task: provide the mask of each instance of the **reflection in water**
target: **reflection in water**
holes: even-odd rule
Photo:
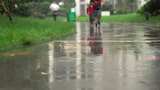
[[[100,29],[101,28],[97,26],[93,26],[91,23],[90,26],[90,27],[88,40],[90,48],[91,53],[95,55],[102,54],[103,54],[102,40],[102,38],[101,34],[102,34]]]
[[[103,55],[103,47],[102,42],[103,42],[102,38],[102,34],[100,28],[97,28],[91,25],[90,27],[90,31],[88,39],[88,45],[90,48],[90,52],[93,56],[91,57],[94,57],[93,66],[93,74],[94,86],[94,90],[103,90],[103,76],[104,72],[103,71],[103,67],[104,59],[102,53]]]
[[[90,36],[89,39],[89,43],[90,49],[92,54],[96,55],[100,54],[104,54],[103,53],[102,40],[101,35],[95,34],[94,36]]]
[[[54,42],[53,44],[52,42],[48,44],[49,49],[48,53],[49,55],[49,66],[48,70],[49,69],[48,73],[49,75],[49,79],[48,77],[49,81],[48,79],[49,83],[49,86],[50,90],[54,89],[53,88],[52,85],[54,81]]]
[[[89,26],[85,23],[77,23],[77,30],[76,41],[57,41],[35,47],[30,50],[31,54],[16,54],[9,56],[6,54],[0,55],[0,90],[63,90],[159,90],[160,79],[159,75],[160,69],[160,60],[159,62],[160,53],[159,42],[150,43],[153,39],[155,40],[159,40],[159,36],[156,34],[159,33],[156,26],[150,26],[149,31],[147,26],[138,24],[108,24],[103,25],[104,33],[102,34],[95,33],[94,35],[88,36],[90,30],[84,27]],[[103,49],[108,51],[106,53],[103,52]],[[120,41],[122,42],[111,42],[112,41]],[[137,43],[136,40],[142,41]],[[124,42],[126,41],[132,41],[130,42]],[[150,42],[144,42],[149,40]]]
[[[154,27],[155,31],[154,29],[153,31],[153,27],[147,28],[149,27],[144,27],[147,29],[148,29],[146,36],[147,36],[149,40],[155,40],[159,42],[152,42],[148,44],[150,45],[150,46],[154,48],[152,48],[154,51],[154,55],[156,56],[153,56],[147,57],[151,60],[160,60],[160,41],[159,41],[160,39],[159,29],[160,27],[158,26],[156,27]]]
[[[18,52],[12,52],[0,53],[0,56],[6,56],[10,57],[17,56],[28,56],[32,54],[33,53],[29,52],[25,51],[27,52],[22,51],[24,52],[20,52],[16,51]]]
[[[81,77],[81,62],[82,58],[81,51],[81,33],[80,24],[81,23],[77,22],[77,30],[76,43],[76,49],[77,47],[76,54],[76,72],[77,76],[76,74],[77,79],[80,79]]]
[[[106,72],[110,70],[110,75],[105,74],[107,78],[107,76],[108,76],[113,79],[113,82],[110,83],[113,83],[120,88],[122,89],[120,90],[152,90],[150,89],[158,90],[159,88],[158,83],[159,85],[159,77],[157,77],[158,71],[160,70],[156,67],[159,66],[160,61],[148,61],[148,57],[153,60],[156,56],[157,58],[157,52],[159,52],[159,48],[158,50],[149,45],[148,42],[151,42],[152,45],[152,38],[148,39],[150,37],[146,37],[146,35],[151,33],[148,33],[148,31],[150,31],[143,27],[145,26],[132,25],[133,28],[127,30],[127,26],[124,26],[125,28],[118,30],[115,28],[118,26],[112,26],[112,29],[113,27],[115,31],[114,32],[110,31],[107,31],[104,35],[106,40],[118,40],[122,42],[107,42],[104,47],[105,48],[107,48],[107,55],[105,55],[105,58],[107,58],[106,62],[111,64],[106,68]],[[154,30],[153,26],[151,31]],[[126,41],[131,41],[129,42],[124,42]],[[155,45],[157,47],[158,45],[159,44]],[[151,34],[152,35],[154,36],[154,34]],[[157,38],[156,38],[157,40],[159,39]],[[150,85],[150,87],[147,86]],[[125,33],[123,32],[126,31]],[[155,42],[158,43],[160,42]],[[157,74],[154,73],[156,72]],[[154,79],[156,78],[157,80]],[[114,90],[116,89],[111,89]],[[117,69],[117,73],[116,71]]]

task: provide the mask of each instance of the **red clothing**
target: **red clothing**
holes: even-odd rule
[[[88,39],[89,43],[89,47],[90,45],[91,47],[95,46],[96,42],[95,38],[96,39],[95,37],[89,37]]]
[[[89,5],[89,7],[87,9],[87,13],[89,16],[93,15],[93,14],[95,10],[96,9],[94,5]]]
[[[101,1],[103,0],[94,0],[95,4],[97,5],[101,5]]]

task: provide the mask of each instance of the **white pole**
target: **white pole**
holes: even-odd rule
[[[80,16],[80,0],[75,0],[76,4],[76,8],[75,6],[76,12],[76,16]]]

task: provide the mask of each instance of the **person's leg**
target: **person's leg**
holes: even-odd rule
[[[101,10],[98,10],[98,12],[97,19],[98,17],[97,24],[98,24],[97,27],[99,33],[101,34],[101,27],[100,29],[101,25]]]
[[[93,16],[90,16],[90,36],[93,36],[94,30],[94,20]]]
[[[100,27],[100,14],[101,16],[100,11],[98,8],[94,13],[94,16],[95,20],[94,21],[96,34],[99,33]]]
[[[57,15],[53,15],[54,22],[55,21],[57,20]]]
[[[57,19],[57,11],[54,11],[53,14],[54,21],[58,20]]]
[[[54,20],[56,21],[57,20],[57,16],[56,14]]]

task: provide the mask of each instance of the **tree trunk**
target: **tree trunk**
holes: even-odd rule
[[[8,16],[10,21],[12,21],[12,16],[9,10],[6,6],[3,0],[0,0],[0,5],[5,14]]]

